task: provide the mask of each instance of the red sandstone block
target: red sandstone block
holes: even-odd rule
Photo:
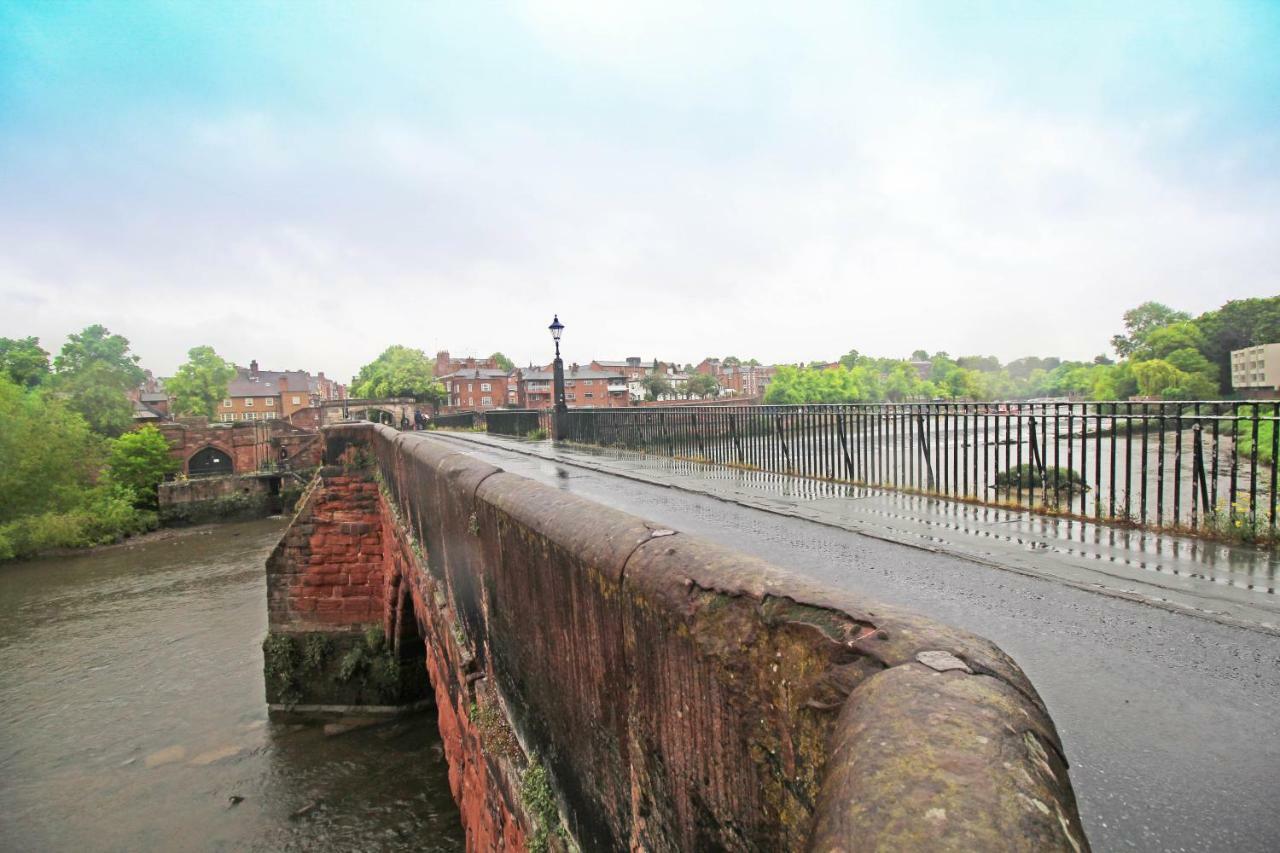
[[[301,581],[303,587],[312,587],[327,586],[338,582],[345,583],[345,575],[314,574],[310,573],[302,576]],[[341,582],[337,578],[342,578]]]
[[[366,596],[345,599],[340,602],[340,609],[346,613],[364,612],[370,610],[372,606],[372,601]]]
[[[336,599],[321,599],[316,601],[315,611],[319,614],[329,612],[339,612],[343,610],[343,601]]]
[[[314,599],[307,598],[298,598],[291,603],[294,610],[305,613],[315,612],[317,603]]]

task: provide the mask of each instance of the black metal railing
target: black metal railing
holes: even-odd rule
[[[542,433],[544,437],[550,434],[550,412],[543,410],[491,410],[485,414],[486,429],[488,433],[521,437]]]
[[[440,415],[431,418],[429,423],[438,428],[449,429],[469,429],[475,427],[482,416],[478,412],[469,411]]]
[[[765,471],[860,484],[1155,528],[1217,533],[1248,540],[1276,538],[1276,459],[1280,454],[1277,404],[1228,401],[1172,402],[1019,402],[993,403],[843,404],[832,405],[575,409],[561,417],[559,440],[639,451]]]

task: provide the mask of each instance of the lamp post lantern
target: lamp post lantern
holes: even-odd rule
[[[567,406],[565,392],[563,364],[560,353],[559,344],[564,326],[559,320],[558,314],[553,317],[553,323],[548,327],[555,343],[555,357],[553,365],[553,388],[554,410],[557,416],[567,412]],[[557,423],[555,433],[559,432]]]

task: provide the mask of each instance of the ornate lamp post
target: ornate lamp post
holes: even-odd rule
[[[553,390],[554,410],[557,416],[567,412],[567,406],[565,392],[563,364],[559,348],[559,343],[564,327],[555,314],[552,324],[548,327],[555,342],[555,359],[553,365]]]

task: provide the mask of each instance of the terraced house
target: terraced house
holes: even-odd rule
[[[440,377],[449,394],[449,406],[455,409],[481,411],[504,407],[508,401],[508,389],[509,377],[506,371],[496,368],[470,368]]]
[[[219,407],[217,421],[230,422],[287,418],[295,412],[319,402],[318,389],[313,402],[312,378],[307,371],[272,371],[260,370],[257,361],[253,359],[248,368],[237,367],[237,376],[229,383],[228,394]]]

